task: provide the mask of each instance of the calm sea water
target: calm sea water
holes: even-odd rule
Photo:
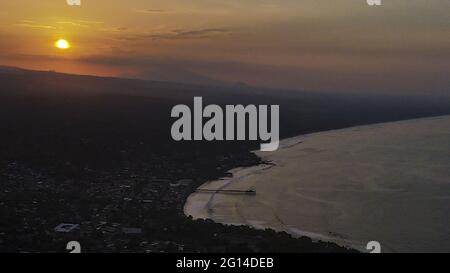
[[[356,127],[301,136],[283,141],[282,148],[275,152],[266,153],[256,152],[260,157],[274,162],[276,166],[258,166],[233,170],[234,178],[209,182],[201,187],[213,189],[256,189],[256,196],[214,194],[192,194],[186,204],[184,213],[199,218],[210,218],[220,223],[249,225],[259,228],[269,227],[289,232],[294,235],[305,235],[322,240],[329,240],[363,249],[368,241],[376,240],[381,243],[382,251],[393,252],[450,252],[450,116],[445,116]]]

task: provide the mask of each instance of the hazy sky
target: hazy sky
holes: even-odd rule
[[[252,85],[310,90],[445,95],[450,94],[450,0],[383,0],[382,7],[369,7],[364,0],[128,0],[82,0],[82,7],[69,7],[64,0],[0,0],[0,64],[84,74],[92,74],[193,82],[245,82]],[[59,38],[64,38],[71,42],[73,48],[65,51],[54,48],[53,43]]]

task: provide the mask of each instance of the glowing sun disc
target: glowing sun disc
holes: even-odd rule
[[[55,42],[55,47],[59,49],[69,49],[71,46],[69,42],[67,40],[63,39],[59,39],[59,40]]]

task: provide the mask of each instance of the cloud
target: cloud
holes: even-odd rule
[[[166,35],[165,38],[174,39],[180,39],[201,38],[206,38],[222,34],[226,34],[230,33],[230,30],[225,28],[209,28],[207,29],[191,30],[185,31],[187,30],[176,30],[174,35]]]
[[[57,27],[49,25],[41,24],[35,22],[31,20],[21,20],[19,23],[15,24],[17,26],[30,28],[47,29],[57,29]]]
[[[66,26],[85,28],[97,27],[104,23],[96,21],[78,20],[71,20],[51,22],[51,24],[48,24],[37,22],[33,20],[22,20],[15,24],[15,25],[23,27],[33,28],[46,29],[60,29]]]
[[[75,27],[79,27],[86,28],[90,27],[89,25],[80,23],[79,22],[67,21],[60,21],[56,22],[56,24],[69,25]]]
[[[141,9],[135,8],[131,10],[136,13],[147,14],[164,13],[168,12],[167,10],[159,9]]]
[[[222,35],[226,35],[231,33],[231,30],[226,28],[206,28],[204,29],[187,30],[181,29],[177,29],[170,31],[162,33],[152,34],[137,34],[123,35],[118,37],[119,40],[142,40],[146,39],[159,40],[171,40],[194,39],[202,39],[216,37]]]

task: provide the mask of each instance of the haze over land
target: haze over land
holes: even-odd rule
[[[205,103],[226,104],[280,104],[280,125],[282,138],[300,134],[370,123],[426,116],[449,114],[450,103],[443,100],[404,98],[391,98],[284,92],[254,88],[248,86],[213,88],[195,85],[61,74],[2,67],[0,72],[0,180],[3,189],[0,193],[0,252],[34,251],[39,252],[65,251],[66,239],[53,230],[60,223],[79,223],[83,232],[78,239],[83,242],[84,252],[111,252],[180,251],[180,245],[187,252],[256,252],[322,252],[348,251],[335,245],[324,243],[312,243],[310,239],[293,240],[286,235],[252,230],[246,227],[227,228],[222,225],[189,220],[182,213],[185,197],[201,184],[225,175],[230,168],[259,164],[260,160],[250,151],[259,147],[259,142],[174,142],[170,136],[172,121],[170,111],[173,106],[181,103],[190,105],[194,95],[202,96]],[[110,224],[119,223],[120,227],[135,227],[143,231],[131,239]],[[181,179],[189,182],[187,187],[171,187]]]

